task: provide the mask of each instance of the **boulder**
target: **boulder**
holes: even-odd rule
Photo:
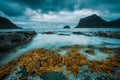
[[[71,28],[69,27],[71,26],[67,25],[62,28]]]

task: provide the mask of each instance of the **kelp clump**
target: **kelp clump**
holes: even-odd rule
[[[83,55],[78,52],[79,51],[74,50],[70,50],[70,52],[69,50],[65,56],[62,56],[62,65],[63,63],[66,67],[66,69],[71,71],[75,74],[77,74],[79,71],[79,65],[83,65],[87,64],[87,58]]]
[[[21,62],[19,62],[21,67],[25,67],[26,68],[28,73],[34,73],[34,72],[39,75],[45,72],[54,71],[60,71],[60,67],[61,59],[59,55],[59,54],[54,53],[54,52],[43,49],[35,49],[37,50],[32,50],[27,52],[21,56],[20,61]]]
[[[115,53],[120,54],[120,48],[100,48],[100,50],[104,53],[110,53],[108,54]]]
[[[84,48],[84,46],[79,45],[75,44],[77,45],[64,46],[59,47],[58,51],[59,50],[65,50],[69,49],[70,51],[70,49],[74,50],[72,49],[77,50]]]
[[[113,69],[116,67],[120,67],[120,56],[116,56],[118,57],[115,56],[113,57],[109,57],[102,61],[96,60],[94,60],[88,63],[89,69],[89,70],[99,72],[99,71],[103,71],[109,74],[115,73],[117,72]]]
[[[105,72],[109,74],[117,73],[116,71],[119,69],[115,70],[113,70],[117,67],[119,67],[120,69],[120,56],[117,56],[109,57],[104,60],[99,60],[87,61],[89,60],[85,56],[80,53],[80,49],[82,49],[86,52],[90,54],[94,54],[95,53],[94,49],[79,45],[74,45],[70,46],[62,46],[57,49],[60,50],[66,50],[66,54],[65,55],[61,55],[54,51],[41,48],[39,49],[29,50],[31,51],[26,52],[21,56],[15,60],[12,61],[7,64],[0,67],[0,78],[5,75],[11,73],[14,68],[16,65],[20,65],[21,68],[26,68],[27,73],[31,74],[34,73],[38,75],[42,75],[44,73],[56,71],[54,72],[65,72],[62,70],[65,70],[66,74],[67,77],[69,73],[73,73],[75,75],[79,72],[81,71],[80,66],[85,65],[89,67],[87,69],[91,70],[89,71],[101,72],[101,71]],[[118,48],[116,51],[119,52]],[[104,49],[102,49],[103,51],[104,51]],[[105,52],[106,50],[105,48]]]
[[[29,51],[22,55],[19,62],[21,67],[25,67],[27,68],[27,72],[30,73],[34,73],[34,72],[39,75],[45,72],[56,71],[61,72],[61,66],[64,65],[66,66],[67,70],[69,70],[73,72],[75,74],[76,74],[80,71],[79,70],[78,66],[80,65],[83,65],[87,63],[87,58],[79,53],[77,51],[73,50],[68,51],[66,55],[65,56],[61,56],[58,54],[52,51],[47,50],[43,49],[35,49],[37,50],[33,50]]]
[[[5,75],[10,74],[12,72],[16,65],[18,65],[17,62],[18,64],[18,59],[16,59],[2,66],[0,66],[0,78],[1,78]]]

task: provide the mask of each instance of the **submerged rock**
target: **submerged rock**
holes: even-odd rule
[[[40,74],[41,79],[46,80],[67,80],[65,76],[66,75],[61,74],[63,73],[55,72],[45,72],[47,73],[43,73],[41,76]]]
[[[66,34],[62,33],[64,34],[60,33],[62,34],[56,34],[58,35],[69,36],[70,36],[70,34]]]
[[[37,34],[33,31],[26,31],[24,32],[1,32],[0,35],[0,51],[6,51],[15,47],[19,46],[28,42]]]

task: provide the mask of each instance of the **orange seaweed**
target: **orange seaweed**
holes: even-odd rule
[[[119,55],[120,51],[120,48],[100,48],[100,50],[104,53],[111,53],[109,54],[114,53],[118,53]]]
[[[114,67],[119,67],[120,65],[119,61],[120,63],[120,56],[115,57],[117,56],[112,56],[114,57],[109,57],[102,61],[96,60],[89,62],[88,61],[89,70],[99,72],[100,71],[104,71],[108,73],[109,74],[111,74],[116,71],[113,70]]]
[[[3,76],[11,73],[16,65],[18,64],[18,59],[16,59],[12,61],[7,63],[8,64],[6,64],[2,66],[0,66],[0,78],[4,77]]]
[[[20,61],[21,62],[19,62],[21,67],[26,67],[27,68],[27,72],[29,73],[33,73],[34,72],[39,75],[45,72],[52,71],[60,71],[60,66],[59,68],[61,60],[61,59],[59,55],[59,54],[54,53],[54,52],[43,49],[38,49],[29,51],[28,52],[21,56]]]

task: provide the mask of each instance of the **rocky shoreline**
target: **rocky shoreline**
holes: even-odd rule
[[[31,40],[32,40],[32,39],[36,34],[36,32],[32,31],[23,31],[25,32],[20,31],[22,32],[18,31],[16,32],[0,32],[0,51],[3,52],[1,51],[6,51],[18,46],[19,46],[28,42]]]
[[[72,32],[72,34],[82,35],[89,36],[98,36],[102,37],[113,38],[120,39],[120,32],[112,32],[108,31],[104,32],[105,31],[92,32],[83,32],[77,31],[79,32]]]
[[[40,34],[55,34],[59,35],[70,36],[71,34],[80,35],[91,36],[89,37],[93,36],[97,36],[102,37],[111,38],[120,39],[120,32],[117,32],[105,31],[91,32],[87,32],[75,31],[67,33],[62,33],[51,31],[47,31],[49,32],[44,32]]]

